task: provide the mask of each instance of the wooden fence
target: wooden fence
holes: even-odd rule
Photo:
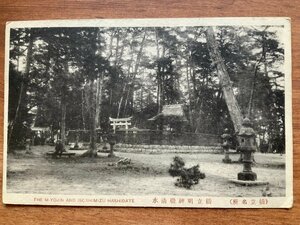
[[[116,134],[116,139],[117,143],[132,144],[138,144],[159,145],[175,145],[198,146],[216,146],[220,145],[221,141],[220,136],[216,135],[199,133],[177,133],[162,131],[164,132],[153,130],[138,132],[135,133],[131,132],[125,133],[127,132],[117,131]]]
[[[197,146],[217,146],[221,144],[221,139],[219,135],[208,134],[200,133],[186,133],[188,132],[178,133],[170,132],[166,131],[148,130],[134,132],[130,132],[120,131],[117,130],[115,134],[116,143],[127,144],[135,144],[140,145],[138,144],[149,145],[174,145]],[[89,142],[89,131],[84,131],[76,132],[72,131],[74,132],[69,132],[68,139],[69,142],[75,142],[76,138],[78,134],[80,142]],[[97,142],[101,142],[101,133],[98,134]]]

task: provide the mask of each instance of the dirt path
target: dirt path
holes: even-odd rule
[[[241,164],[226,164],[220,163],[224,155],[212,154],[176,154],[181,156],[187,162],[186,167],[191,166],[196,164],[200,164],[200,170],[206,174],[206,178],[189,190],[174,186],[175,178],[170,177],[167,171],[172,160],[175,154],[150,154],[116,153],[118,157],[114,158],[106,158],[107,154],[100,153],[98,158],[94,159],[80,158],[77,157],[73,158],[54,159],[45,156],[46,151],[53,150],[47,146],[39,146],[33,148],[33,155],[26,155],[22,152],[14,156],[10,155],[8,158],[8,171],[7,188],[8,192],[19,193],[62,194],[111,195],[115,194],[124,195],[178,195],[201,196],[261,196],[261,191],[262,187],[249,187],[237,186],[228,182],[229,179],[236,178],[238,172],[242,170]],[[284,165],[284,156],[271,154],[267,155],[263,154],[256,154],[256,160],[257,164],[253,169],[258,175],[258,179],[270,182],[273,196],[285,196],[285,171],[280,165]],[[123,157],[128,157],[133,161],[129,167],[123,168],[108,165],[117,161]],[[234,155],[230,158],[237,159],[239,155]],[[262,165],[263,162],[267,162],[267,167]]]

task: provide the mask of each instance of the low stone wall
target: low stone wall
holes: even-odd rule
[[[154,154],[169,153],[214,153],[219,154],[217,153],[222,153],[223,151],[221,146],[186,146],[166,145],[143,145],[123,144],[116,144],[114,147],[115,151],[123,152],[142,153]]]

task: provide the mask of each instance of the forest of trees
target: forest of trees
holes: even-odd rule
[[[66,131],[72,129],[90,130],[91,144],[91,155],[95,153],[96,129],[109,129],[109,117],[120,118],[132,116],[134,125],[144,129],[147,120],[161,111],[164,105],[173,104],[180,104],[184,105],[188,121],[188,132],[221,134],[226,126],[232,133],[236,130],[224,95],[225,81],[220,82],[220,70],[225,70],[230,78],[226,84],[233,92],[238,104],[241,116],[250,117],[254,124],[254,128],[261,139],[268,144],[272,144],[273,148],[283,150],[285,141],[284,124],[284,47],[280,40],[281,27],[227,27],[214,28],[200,27],[164,27],[62,28],[33,28],[11,29],[10,34],[9,97],[8,139],[11,146],[24,141],[27,127],[31,125],[33,117],[30,112],[33,108],[37,108],[36,126],[47,126],[55,130],[61,130],[61,138],[65,139]]]

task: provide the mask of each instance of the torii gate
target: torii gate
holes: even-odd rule
[[[124,127],[125,125],[126,134],[128,131],[128,129],[131,124],[131,121],[132,117],[124,118],[113,118],[109,117],[110,123],[113,128],[114,133],[116,132],[116,128],[119,126]]]

